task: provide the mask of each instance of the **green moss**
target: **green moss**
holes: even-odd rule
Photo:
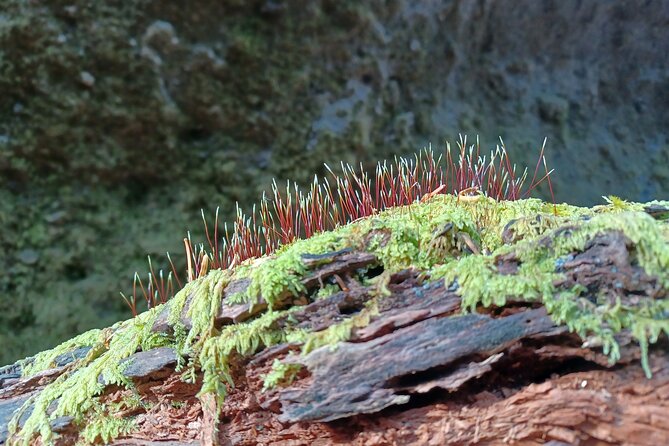
[[[669,333],[669,301],[665,299],[641,299],[635,304],[612,301],[606,296],[589,296],[584,288],[558,289],[554,284],[561,276],[559,266],[566,256],[582,251],[592,237],[612,231],[623,232],[634,244],[633,259],[665,289],[669,288],[669,239],[665,223],[636,210],[640,204],[612,204],[592,210],[565,205],[548,206],[540,201],[496,202],[484,199],[473,203],[463,203],[451,196],[437,196],[426,202],[388,210],[379,214],[283,247],[270,256],[245,263],[233,271],[214,270],[204,277],[189,283],[167,304],[168,320],[175,330],[172,335],[154,334],[151,328],[162,306],[105,330],[89,332],[37,357],[24,371],[33,374],[50,367],[58,355],[83,345],[93,347],[86,358],[76,363],[28,404],[34,404],[34,409],[21,431],[13,436],[27,443],[38,434],[46,444],[53,440],[48,421],[60,415],[72,415],[77,423],[90,425],[83,439],[108,439],[132,429],[132,423],[110,420],[108,410],[102,410],[97,399],[105,387],[97,378],[132,389],[132,383],[122,376],[123,361],[137,351],[169,344],[181,355],[190,358],[188,364],[178,363],[184,378],[194,380],[199,372],[204,376],[200,395],[213,394],[221,408],[232,383],[232,364],[265,348],[284,342],[300,343],[304,354],[348,340],[355,329],[366,326],[377,313],[378,299],[383,299],[385,284],[392,273],[410,266],[422,270],[433,279],[443,279],[450,286],[456,283],[464,311],[475,311],[480,306],[503,305],[511,298],[543,304],[556,322],[567,326],[590,345],[601,345],[613,362],[620,356],[615,336],[622,330],[629,330],[641,346],[644,370],[649,374],[648,347],[663,333]],[[344,248],[362,249],[376,254],[385,272],[376,280],[378,293],[360,311],[319,332],[297,329],[291,315],[299,306],[278,311],[276,303],[288,295],[306,294],[302,281],[308,273],[302,254],[320,254]],[[268,310],[247,321],[217,329],[214,324],[226,284],[241,278],[251,280],[247,292],[228,298],[235,302],[256,302],[260,295],[269,303]],[[265,378],[265,389],[289,380],[300,369],[295,364],[278,362]],[[518,260],[518,270],[502,275],[497,269],[496,257],[513,254]],[[456,242],[459,234],[482,245],[482,254],[473,254]],[[500,234],[511,226],[516,232],[512,244],[504,245]],[[188,330],[180,320],[185,312],[193,322]],[[56,411],[47,416],[47,409],[54,400],[59,400]]]
[[[469,256],[457,262],[452,262],[433,268],[430,273],[431,278],[444,278],[447,286],[457,281],[458,291],[462,296],[462,308],[473,312],[479,304],[487,307],[492,305],[503,306],[508,297],[519,296],[528,301],[540,300],[544,296],[549,296],[553,289],[551,283],[556,275],[546,269],[545,265],[529,264],[522,264],[517,275],[502,275],[497,273],[493,258],[478,256]]]
[[[575,252],[581,252],[593,237],[612,231],[621,231],[634,243],[634,260],[650,275],[656,277],[661,287],[665,289],[669,288],[669,240],[661,229],[662,223],[642,212],[611,210],[586,220],[575,219],[569,223],[570,228],[567,232],[560,228],[547,233],[550,243],[536,243],[538,233],[511,246],[500,247],[489,256],[473,256],[435,267],[431,272],[432,278],[444,278],[448,285],[457,281],[463,309],[474,311],[479,304],[485,307],[493,305],[502,306],[510,298],[543,303],[556,323],[566,325],[584,339],[594,337],[614,363],[619,357],[619,347],[614,335],[625,329],[629,329],[642,348],[642,362],[646,374],[650,375],[647,356],[649,343],[655,343],[662,332],[669,334],[669,321],[666,316],[669,309],[669,299],[642,299],[638,305],[622,305],[619,299],[614,304],[604,296],[595,296],[595,304],[591,302],[586,290],[579,286],[571,290],[557,290],[553,283],[561,277],[557,267],[561,258]],[[515,274],[500,274],[495,265],[495,257],[511,253],[518,257],[519,268]],[[630,203],[629,208],[639,207]]]
[[[265,377],[263,381],[263,391],[269,390],[281,385],[290,385],[296,376],[302,368],[302,366],[298,364],[283,362],[277,359],[273,362],[271,370]]]
[[[73,416],[76,423],[83,423],[86,415],[96,404],[95,396],[99,395],[105,388],[103,381],[109,384],[117,384],[130,387],[131,383],[122,375],[121,362],[137,351],[143,340],[149,337],[160,307],[157,307],[130,320],[118,324],[106,333],[109,337],[98,340],[86,357],[74,368],[65,372],[35,397],[30,399],[23,407],[33,406],[32,413],[25,422],[20,434],[22,444],[29,444],[33,437],[39,434],[43,442],[48,443],[52,442],[53,435],[49,427],[49,420],[62,416]],[[49,406],[58,399],[57,408],[49,416],[47,413]],[[16,432],[18,416],[12,422],[11,430]]]
[[[128,434],[137,429],[137,427],[134,417],[122,418],[115,416],[118,412],[133,409],[141,408],[148,409],[148,405],[142,401],[137,393],[122,399],[120,401],[109,404],[100,404],[96,402],[91,409],[91,414],[87,417],[88,419],[80,433],[81,439],[80,443],[98,443],[101,441],[105,444],[109,443],[115,438],[119,436]]]
[[[249,322],[225,327],[219,335],[207,339],[204,343],[198,357],[201,369],[204,373],[204,379],[200,394],[211,393],[216,396],[219,407],[223,404],[224,399],[228,392],[227,387],[234,385],[230,370],[230,360],[233,355],[248,356],[254,353],[261,347],[268,347],[283,342],[288,334],[274,324],[285,312],[268,311],[261,316]]]
[[[338,285],[330,284],[326,284],[321,288],[319,289],[315,297],[316,300],[320,300],[325,299],[341,291],[340,287]]]
[[[59,356],[67,354],[80,347],[92,347],[100,343],[104,334],[103,330],[94,329],[77,336],[61,344],[53,349],[42,352],[33,357],[23,361],[22,374],[23,377],[28,377],[40,372],[51,368],[55,366],[54,362]]]
[[[94,419],[86,424],[80,434],[83,440],[90,444],[101,441],[105,444],[107,444],[119,436],[128,434],[137,429],[136,422],[132,419],[119,418],[112,416],[101,416]]]
[[[589,209],[565,204],[550,204],[537,199],[527,199],[515,201],[508,201],[498,202],[494,200],[484,198],[472,203],[462,203],[463,207],[469,211],[474,219],[482,241],[482,247],[491,253],[503,245],[502,235],[509,224],[513,224],[514,234],[513,238],[517,240],[533,238],[562,223],[579,217],[592,215],[593,211]]]
[[[224,288],[229,283],[230,271],[214,270],[201,279],[188,283],[184,288],[170,303],[170,311],[168,321],[173,328],[181,325],[180,318],[187,303],[189,304],[186,314],[191,320],[191,327],[183,341],[184,347],[189,348],[199,339],[205,339],[213,333],[215,317],[220,307]]]
[[[258,268],[254,269],[250,276],[251,282],[244,299],[255,304],[261,295],[271,308],[280,299],[281,295],[287,292],[296,295],[305,291],[300,279],[306,270],[298,248],[294,246],[291,249],[280,255],[261,264]]]
[[[290,339],[302,339],[303,345],[302,350],[303,354],[307,354],[319,348],[329,346],[334,349],[339,342],[347,341],[351,336],[354,329],[367,326],[370,322],[373,316],[377,315],[378,311],[373,300],[368,302],[367,307],[357,314],[337,324],[332,325],[324,330],[314,333],[308,333],[300,332]]]
[[[168,304],[169,320],[177,326],[174,337],[154,333],[151,329],[164,306],[160,306],[139,315],[135,318],[118,324],[106,330],[89,332],[50,351],[40,354],[25,373],[33,374],[50,367],[55,357],[74,348],[87,345],[93,348],[75,368],[66,371],[36,397],[27,402],[24,408],[33,405],[32,412],[20,432],[22,444],[28,444],[35,435],[39,434],[43,442],[48,443],[53,439],[48,420],[61,416],[73,416],[76,423],[84,423],[90,426],[86,432],[88,436],[106,438],[110,435],[123,433],[130,425],[111,419],[98,409],[96,397],[103,391],[107,384],[117,384],[132,389],[132,383],[123,376],[124,360],[140,349],[146,350],[164,345],[181,345],[179,352],[193,354],[198,344],[212,335],[214,316],[220,306],[222,291],[230,274],[226,271],[215,270],[205,277],[190,283]],[[190,304],[187,313],[192,320],[192,326],[186,335],[178,319],[190,297]],[[47,410],[51,403],[58,400],[58,406],[51,415],[47,415]],[[12,430],[16,432],[18,416],[13,421]]]

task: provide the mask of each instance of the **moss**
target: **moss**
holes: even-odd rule
[[[297,295],[305,291],[300,279],[306,270],[300,255],[299,247],[293,246],[291,249],[262,264],[250,274],[251,284],[248,289],[245,297],[247,301],[254,303],[262,296],[271,308],[272,308],[282,295],[287,292]]]
[[[119,412],[140,408],[149,409],[148,405],[140,400],[139,395],[132,395],[110,404],[103,404],[95,403],[87,420],[80,433],[81,441],[78,443],[88,443],[90,444],[102,442],[106,444],[110,443],[113,439],[121,435],[126,435],[137,429],[137,427],[134,417],[122,418],[114,415]]]
[[[100,343],[106,332],[98,329],[94,329],[77,336],[61,344],[53,349],[42,352],[33,357],[23,361],[22,374],[23,378],[32,376],[40,372],[51,368],[55,366],[55,361],[59,356],[67,354],[81,347],[92,347]]]
[[[302,353],[307,354],[319,348],[329,346],[334,349],[339,342],[347,341],[351,336],[354,329],[364,327],[368,325],[373,317],[378,313],[375,302],[372,300],[368,302],[367,307],[357,314],[337,324],[330,326],[324,330],[314,333],[298,333],[290,339],[293,340],[299,339],[303,342]]]
[[[663,333],[669,333],[668,299],[642,299],[635,305],[613,302],[604,296],[589,296],[584,288],[558,289],[552,284],[562,276],[558,268],[565,256],[581,251],[594,236],[611,231],[622,231],[634,245],[635,261],[665,289],[669,288],[669,239],[664,222],[637,211],[639,204],[612,203],[592,210],[565,205],[549,206],[539,200],[459,202],[455,196],[435,196],[427,202],[388,210],[373,216],[283,247],[270,256],[245,263],[233,271],[214,270],[204,277],[187,284],[166,306],[175,333],[169,336],[152,333],[151,328],[162,306],[105,330],[89,332],[37,357],[31,365],[26,365],[26,374],[34,374],[51,366],[58,355],[83,345],[93,347],[88,354],[26,405],[34,404],[34,409],[21,431],[13,436],[27,443],[38,434],[46,444],[53,440],[48,421],[56,416],[71,415],[77,423],[90,425],[83,440],[101,438],[106,441],[131,429],[133,424],[108,419],[109,411],[101,409],[97,398],[106,387],[97,378],[132,389],[132,383],[122,376],[123,360],[138,351],[168,344],[190,359],[189,364],[178,363],[184,379],[194,380],[199,372],[204,376],[200,396],[215,394],[220,409],[233,381],[231,367],[236,360],[246,358],[260,350],[284,342],[300,342],[303,355],[319,348],[336,348],[337,344],[348,339],[356,328],[366,326],[377,312],[378,300],[384,298],[385,283],[393,272],[409,267],[418,268],[434,279],[444,279],[450,287],[456,283],[464,311],[475,311],[480,306],[503,305],[511,298],[543,304],[556,322],[567,326],[592,345],[601,345],[613,362],[620,357],[615,335],[628,328],[641,346],[644,368],[648,374],[647,349]],[[283,296],[304,294],[303,277],[309,273],[302,259],[303,254],[320,254],[345,248],[363,249],[376,254],[385,272],[375,280],[377,292],[360,311],[319,332],[311,332],[295,327],[291,314],[298,306],[279,311],[275,305]],[[268,303],[270,308],[251,320],[217,329],[212,323],[220,307],[225,286],[240,277],[251,280],[247,292],[228,298],[234,301],[256,302],[261,295]],[[290,379],[299,370],[293,363],[276,363],[265,379],[265,389]],[[495,258],[513,253],[518,259],[519,268],[514,274],[499,274]],[[482,254],[474,254],[455,242],[459,233],[482,245]],[[513,243],[505,245],[500,234],[514,224],[515,235]],[[193,321],[188,330],[179,320],[184,311]],[[47,409],[54,400],[59,400],[56,411],[47,416]],[[551,242],[538,242],[543,237]]]
[[[537,237],[549,229],[567,221],[580,217],[592,215],[593,211],[589,209],[565,204],[559,204],[553,205],[537,199],[528,199],[513,201],[498,202],[494,200],[483,198],[472,203],[463,203],[475,220],[482,242],[483,248],[491,252],[499,248],[504,244],[502,237],[508,224],[514,224],[514,240]]]
[[[176,324],[175,336],[158,335],[151,330],[162,309],[162,305],[105,330],[86,333],[50,351],[40,354],[26,373],[34,374],[51,366],[55,357],[74,348],[86,345],[93,347],[88,354],[76,367],[66,371],[36,397],[28,401],[23,408],[34,407],[20,432],[21,443],[28,444],[37,433],[45,443],[51,442],[53,436],[49,427],[49,420],[61,416],[73,416],[76,423],[84,423],[90,426],[85,432],[89,438],[108,438],[111,434],[119,435],[131,426],[108,417],[98,408],[96,397],[101,394],[107,384],[116,384],[132,389],[132,383],[123,376],[123,367],[128,365],[126,359],[140,349],[147,350],[163,345],[180,345],[179,352],[192,354],[198,343],[212,336],[213,318],[220,305],[223,288],[230,273],[226,271],[215,270],[203,278],[190,283],[168,304],[170,321]],[[187,313],[192,319],[192,327],[186,334],[176,321],[183,310],[190,296],[190,305]],[[57,409],[49,415],[47,411],[51,403],[58,400]],[[17,430],[18,416],[12,421],[12,432]]]
[[[474,312],[478,304],[487,307],[492,305],[501,306],[510,298],[540,302],[544,305],[556,323],[566,325],[584,339],[594,336],[614,363],[619,357],[619,347],[614,335],[625,329],[629,329],[642,348],[642,364],[647,375],[651,375],[648,363],[648,344],[656,342],[662,332],[669,334],[669,321],[666,316],[669,305],[668,299],[642,299],[638,306],[623,305],[619,300],[613,304],[607,299],[597,296],[593,305],[587,297],[587,291],[578,286],[571,290],[559,290],[552,284],[561,277],[557,267],[561,258],[572,253],[583,251],[588,241],[597,235],[612,231],[621,231],[634,243],[636,260],[646,273],[656,278],[663,289],[669,288],[669,240],[661,229],[661,223],[644,213],[610,208],[605,212],[587,219],[574,219],[570,224],[570,230],[557,229],[548,234],[551,243],[536,243],[537,234],[512,246],[501,246],[489,256],[473,256],[435,267],[430,273],[433,278],[444,278],[447,284],[458,283],[458,293],[462,295],[464,309]],[[496,257],[513,252],[518,258],[519,268],[515,274],[500,274],[495,265]],[[637,204],[629,204],[630,209],[637,208]],[[610,206],[623,206],[619,203]],[[578,211],[577,216],[585,215]]]
[[[296,376],[302,368],[302,366],[298,364],[283,362],[277,359],[273,363],[270,372],[265,377],[263,381],[263,391],[269,390],[281,385],[290,385]]]
[[[316,294],[315,298],[316,300],[320,300],[325,299],[335,294],[340,291],[340,287],[338,285],[330,284],[324,284],[323,287],[319,288],[318,292]]]
[[[188,283],[184,288],[170,303],[170,311],[168,321],[174,328],[181,325],[180,318],[187,303],[189,304],[186,314],[191,320],[191,327],[182,342],[185,348],[190,348],[199,339],[207,338],[212,334],[214,321],[221,304],[223,291],[229,280],[230,271],[214,270],[201,279]]]
[[[66,371],[36,396],[25,403],[24,408],[32,406],[32,412],[21,429],[20,437],[22,444],[29,444],[33,437],[39,434],[43,442],[48,443],[52,442],[53,435],[49,427],[49,420],[62,416],[73,416],[76,423],[83,423],[86,415],[96,404],[95,396],[99,395],[105,388],[104,382],[131,387],[131,383],[122,375],[121,362],[137,351],[145,338],[151,337],[151,329],[160,309],[159,306],[135,318],[118,324],[110,330],[101,332],[109,335],[98,339],[86,357],[74,368]],[[11,431],[17,431],[18,416],[12,420]],[[53,401],[58,401],[56,409],[49,415],[48,410]]]
[[[120,418],[112,416],[106,416],[93,419],[92,421],[85,425],[81,432],[82,439],[91,444],[102,441],[105,445],[121,435],[129,434],[137,428],[135,421],[132,419]]]
[[[221,333],[206,340],[203,344],[198,357],[200,367],[204,373],[203,383],[200,394],[213,393],[216,397],[218,407],[221,408],[228,391],[227,386],[234,386],[230,370],[230,360],[235,355],[245,357],[255,353],[258,349],[275,345],[287,339],[287,331],[281,329],[274,323],[287,312],[276,312],[270,310],[252,321],[225,327],[222,329]]]

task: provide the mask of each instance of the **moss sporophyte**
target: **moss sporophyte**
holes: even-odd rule
[[[669,331],[669,223],[644,211],[650,206],[667,209],[669,202],[632,203],[610,198],[607,204],[590,208],[550,203],[526,196],[539,182],[551,179],[542,156],[531,177],[525,172],[517,176],[503,147],[498,147],[487,161],[461,141],[457,161],[448,150],[443,158],[426,151],[412,159],[379,164],[374,179],[345,165],[333,181],[315,179],[306,194],[294,186],[282,194],[275,186],[273,200],[265,200],[249,218],[239,211],[237,219],[220,240],[217,225],[207,235],[209,250],[185,240],[189,267],[183,288],[170,299],[160,293],[169,287],[151,270],[150,287],[143,288],[152,308],[107,329],[90,331],[26,362],[22,373],[27,377],[53,367],[56,357],[83,345],[91,348],[86,356],[68,366],[61,375],[23,406],[28,417],[19,427],[20,412],[12,420],[10,444],[27,444],[39,436],[46,445],[55,439],[49,421],[66,415],[85,428],[82,432],[81,442],[106,441],[135,429],[132,419],[120,420],[112,417],[112,408],[99,402],[107,384],[133,389],[134,383],[123,375],[126,357],[161,346],[171,346],[180,358],[178,368],[184,379],[202,378],[200,397],[214,395],[220,409],[233,383],[232,363],[271,346],[287,342],[301,346],[302,354],[347,340],[355,329],[366,326],[378,313],[378,303],[388,295],[383,276],[409,268],[419,270],[427,280],[442,280],[462,297],[462,311],[477,311],[480,307],[503,306],[508,299],[543,305],[556,323],[567,327],[592,345],[599,345],[613,362],[620,356],[617,334],[629,332],[641,347],[643,368],[649,376],[648,347]],[[291,317],[301,304],[285,305],[287,295],[299,302],[322,299],[339,290],[337,283],[322,284],[319,292],[307,293],[303,280],[309,272],[304,258],[347,249],[372,253],[385,273],[375,279],[379,289],[361,311],[319,332],[299,327]],[[594,237],[614,233],[627,237],[633,262],[656,281],[662,293],[630,302],[614,295],[591,296],[588,289],[577,284],[565,288],[561,267],[569,257],[584,251]],[[245,321],[221,327],[214,322],[224,300],[228,304],[266,305]],[[288,384],[300,370],[295,363],[276,361],[266,376],[264,389]],[[498,270],[498,259],[513,255],[518,267],[512,273]],[[156,333],[154,326],[166,313],[171,330]],[[238,292],[226,296],[226,286],[244,280],[248,285]],[[135,306],[137,295],[127,299]],[[126,401],[128,408],[137,401]]]

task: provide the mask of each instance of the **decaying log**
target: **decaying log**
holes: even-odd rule
[[[134,391],[153,404],[118,416],[135,416],[140,429],[130,437],[116,440],[115,445],[228,445],[283,444],[300,445],[483,444],[558,445],[669,444],[669,357],[666,343],[654,345],[650,362],[654,377],[647,379],[638,363],[639,350],[626,331],[618,335],[622,358],[614,367],[598,347],[584,347],[580,338],[555,325],[542,306],[510,298],[506,307],[462,315],[457,287],[421,277],[420,272],[409,269],[394,274],[383,283],[390,294],[375,302],[376,311],[367,327],[354,329],[349,341],[301,355],[299,344],[284,344],[265,349],[249,359],[237,358],[230,366],[235,383],[217,420],[212,396],[196,397],[202,380],[185,384],[175,369],[176,352],[165,347],[134,354],[123,372],[137,384]],[[379,295],[379,288],[356,282],[360,272],[379,266],[376,258],[368,253],[346,250],[324,255],[303,257],[309,271],[302,283],[308,291],[304,296],[284,296],[276,305],[301,305],[288,319],[278,319],[278,328],[287,323],[316,333],[363,312],[369,300]],[[574,253],[555,265],[564,273],[563,281],[554,285],[567,288],[578,284],[614,297],[621,296],[632,306],[640,299],[662,299],[666,292],[634,262],[629,240],[614,231],[593,238],[583,252]],[[30,378],[21,378],[17,366],[0,368],[0,445],[5,441],[7,422],[18,407],[66,370],[73,361],[86,355],[85,350],[70,352],[57,361],[57,367]],[[256,305],[223,303],[215,321],[217,327],[247,320],[267,307],[261,295]],[[292,381],[264,391],[262,382],[276,359],[301,367]],[[496,259],[499,274],[517,274],[519,260],[512,253]],[[73,427],[71,418],[52,420],[52,430],[65,432],[60,444],[69,444]],[[338,283],[342,290],[325,298],[310,300],[315,290],[325,283]],[[128,390],[109,385],[100,400],[110,403],[118,402]],[[248,279],[231,282],[223,293],[225,298],[248,289]],[[170,332],[166,312],[153,329],[158,332]],[[181,321],[190,325],[185,309]]]
[[[457,382],[464,382],[462,371],[453,365],[465,361],[467,365],[474,362],[482,361],[506,349],[512,344],[524,338],[539,335],[556,335],[564,330],[555,326],[542,308],[518,313],[508,317],[495,319],[485,315],[472,314],[443,318],[430,318],[364,343],[343,343],[333,352],[326,348],[320,349],[308,355],[302,360],[311,374],[310,385],[282,391],[279,396],[282,406],[281,420],[290,422],[305,421],[330,421],[357,414],[377,412],[389,406],[408,402],[411,389],[423,385],[424,381],[434,382],[433,375],[428,373],[421,379],[421,373],[441,369],[440,380],[455,372]],[[403,383],[405,379],[413,381],[411,387]]]

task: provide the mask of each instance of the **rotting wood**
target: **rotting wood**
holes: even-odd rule
[[[596,236],[586,244],[583,252],[577,253],[559,265],[558,271],[564,274],[564,278],[554,284],[555,286],[567,289],[577,284],[590,289],[596,289],[599,294],[605,295],[615,304],[615,298],[620,298],[625,305],[637,305],[642,297],[654,299],[664,297],[666,292],[654,277],[648,275],[636,262],[631,251],[632,241],[621,232],[611,231]]]
[[[460,297],[453,291],[446,289],[442,281],[419,284],[410,278],[412,286],[406,287],[402,284],[390,287],[393,295],[381,301],[378,316],[373,318],[369,325],[356,331],[353,337],[352,341],[365,341],[393,331],[399,328],[433,317],[454,314],[460,310]]]
[[[288,388],[281,391],[279,396],[282,406],[281,420],[289,422],[306,421],[330,421],[359,414],[376,412],[393,405],[408,403],[410,396],[397,391],[395,382],[408,377],[416,379],[418,373],[449,366],[466,358],[479,357],[484,359],[505,349],[521,339],[539,334],[553,335],[560,331],[546,314],[544,308],[520,313],[504,318],[495,319],[487,315],[470,314],[445,318],[433,318],[424,320],[364,343],[341,343],[334,353],[328,347],[317,350],[302,359],[311,374],[310,383],[307,387]]]
[[[200,435],[200,442],[202,446],[219,446],[219,441],[217,433],[217,422],[218,414],[216,404],[216,396],[212,394],[204,394],[200,398],[202,409],[202,427]]]

